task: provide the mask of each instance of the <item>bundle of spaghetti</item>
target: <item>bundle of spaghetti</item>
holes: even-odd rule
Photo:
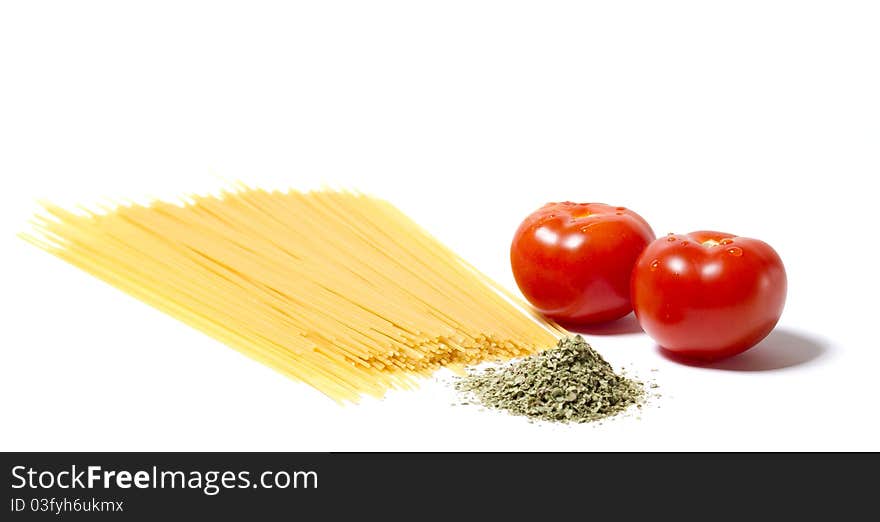
[[[381,396],[390,388],[410,388],[418,377],[444,366],[460,366],[485,360],[523,356],[554,345],[564,330],[534,314],[523,302],[474,268],[389,203],[363,194],[342,191],[286,192],[261,190],[242,185],[214,196],[190,196],[178,203],[157,201],[144,205],[128,203],[75,212],[44,202],[44,212],[34,218],[34,232],[23,235],[30,242],[251,357],[295,379],[305,382],[339,402],[356,401],[363,394]]]

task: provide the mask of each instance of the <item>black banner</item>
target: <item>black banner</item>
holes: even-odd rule
[[[143,520],[219,517],[223,520],[273,516],[294,519],[336,519],[343,516],[359,516],[367,519],[434,518],[442,515],[468,519],[481,515],[535,516],[541,519],[558,514],[574,514],[587,519],[601,513],[627,515],[640,511],[655,516],[662,512],[685,513],[706,509],[749,515],[808,513],[814,516],[823,512],[838,518],[845,513],[858,513],[859,506],[868,505],[877,491],[877,455],[831,454],[723,454],[397,453],[331,454],[309,453],[6,453],[1,456],[6,492],[1,520],[50,519],[110,519]]]

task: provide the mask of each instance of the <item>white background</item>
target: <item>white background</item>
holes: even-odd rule
[[[880,171],[880,10],[877,3],[836,1],[644,2],[338,2],[4,2],[0,8],[0,144],[3,335],[0,365],[1,450],[880,450],[877,391],[880,344],[875,319],[878,307],[877,189],[869,188]],[[786,311],[776,332],[751,352],[711,368],[687,367],[665,359],[631,321],[611,327],[628,333],[587,337],[608,359],[660,384],[662,397],[640,415],[595,426],[549,426],[451,404],[456,397],[442,381],[345,409],[17,239],[40,196],[65,204],[90,203],[108,197],[167,196],[218,187],[231,178],[271,187],[353,186],[390,200],[487,273],[513,288],[506,251],[520,219],[545,201],[567,199],[625,205],[643,214],[660,234],[710,228],[761,238],[776,247],[787,265],[790,287]]]

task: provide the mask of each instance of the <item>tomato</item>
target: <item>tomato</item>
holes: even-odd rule
[[[713,360],[731,356],[749,349],[769,334],[780,318],[786,298],[787,282],[784,266],[774,249],[762,241],[719,232],[701,231],[683,235],[671,235],[656,240],[642,253],[633,272],[632,285],[632,298],[636,316],[644,331],[662,347],[684,357],[706,360]]]
[[[527,217],[518,228],[512,242],[510,256],[513,274],[517,284],[525,297],[539,312],[558,321],[571,324],[585,324],[613,320],[627,315],[632,309],[630,299],[630,278],[634,264],[642,251],[655,237],[651,228],[643,218],[631,210],[598,203],[563,203],[549,203]]]

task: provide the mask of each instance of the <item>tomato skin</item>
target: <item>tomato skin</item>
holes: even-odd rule
[[[769,334],[780,318],[786,298],[787,280],[783,263],[774,249],[762,241],[714,231],[701,231],[682,235],[670,235],[656,240],[644,250],[634,269],[632,279],[632,298],[636,316],[644,331],[663,348],[683,357],[704,360],[715,360],[735,355],[752,347]]]
[[[655,237],[648,223],[634,211],[599,203],[563,203],[549,203],[528,216],[518,228],[511,244],[510,257],[514,277],[523,295],[541,313],[560,322],[571,324],[587,324],[612,320],[625,316],[632,310],[630,298],[630,280],[633,267],[640,253]]]

